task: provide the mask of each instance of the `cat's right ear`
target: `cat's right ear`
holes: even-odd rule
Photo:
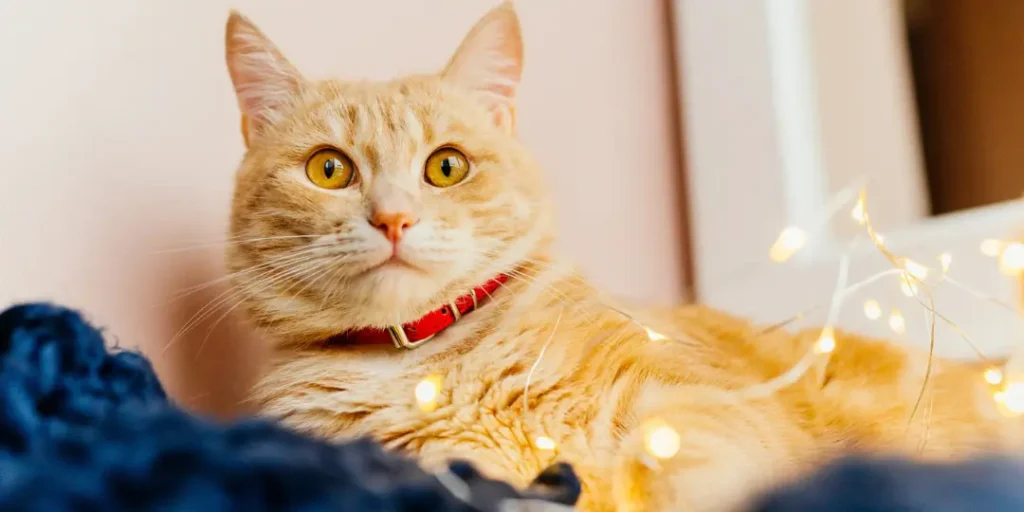
[[[510,0],[505,0],[482,17],[465,37],[442,73],[442,78],[459,84],[470,91],[491,111],[496,124],[511,132],[514,128],[515,96],[521,78],[523,63],[523,49],[520,25],[514,6]]]
[[[251,22],[236,11],[231,11],[226,28],[226,62],[242,114],[242,131],[247,147],[252,133],[256,133],[281,119],[303,82],[301,75],[287,60],[274,44]]]

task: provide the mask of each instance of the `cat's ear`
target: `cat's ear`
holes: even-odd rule
[[[522,74],[523,50],[519,20],[511,1],[505,0],[479,20],[464,39],[442,73],[443,78],[458,84],[474,92],[493,114],[495,123],[511,132],[514,125],[515,96]]]
[[[278,121],[289,107],[291,102],[303,83],[301,75],[287,60],[274,44],[251,22],[236,11],[231,11],[226,28],[226,61],[242,114],[242,131],[248,146],[250,134]]]

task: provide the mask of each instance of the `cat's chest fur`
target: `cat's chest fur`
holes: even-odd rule
[[[412,454],[428,467],[439,467],[455,457],[473,461],[483,473],[522,485],[532,480],[542,469],[559,460],[573,459],[576,464],[594,458],[589,431],[581,426],[596,415],[595,400],[583,400],[556,368],[562,361],[533,365],[535,361],[515,352],[523,345],[491,342],[486,354],[475,348],[454,357],[441,355],[428,347],[412,352],[394,354],[393,349],[292,352],[283,355],[254,394],[264,414],[279,418],[289,426],[324,437],[340,439],[370,435],[388,447]],[[436,402],[427,407],[416,399],[415,386],[428,379],[440,384]],[[559,440],[556,449],[546,449],[544,438]]]

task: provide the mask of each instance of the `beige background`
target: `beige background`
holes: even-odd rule
[[[236,108],[223,61],[223,24],[230,6],[237,7],[259,24],[307,75],[379,78],[440,67],[472,22],[494,2],[466,0],[440,2],[340,0],[304,1],[301,8],[270,0],[150,2],[115,0],[90,1],[0,2],[0,114],[0,307],[14,301],[46,299],[82,308],[124,346],[140,346],[153,356],[171,389],[187,403],[206,409],[227,409],[251,378],[258,359],[257,344],[242,333],[201,329],[167,349],[168,342],[192,314],[221,290],[170,300],[183,288],[221,276],[221,249],[233,170],[242,153]],[[630,298],[663,302],[681,299],[684,288],[678,183],[680,179],[665,2],[657,0],[591,0],[587,2],[519,1],[528,59],[520,103],[521,134],[548,169],[561,214],[562,245],[601,285]],[[175,252],[160,251],[205,244],[211,247]]]

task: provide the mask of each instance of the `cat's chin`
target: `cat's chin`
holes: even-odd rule
[[[431,305],[426,303],[432,299],[445,284],[445,279],[423,269],[397,259],[392,259],[366,272],[349,284],[348,293],[359,297],[367,309],[391,315],[403,315],[407,312]]]

